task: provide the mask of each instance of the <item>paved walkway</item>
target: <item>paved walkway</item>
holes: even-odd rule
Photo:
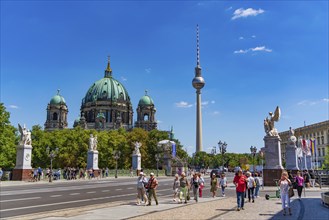
[[[156,219],[205,219],[209,220],[216,219],[251,219],[256,220],[271,219],[275,220],[284,219],[290,220],[294,219],[301,220],[307,220],[311,219],[318,220],[329,220],[329,209],[322,205],[319,196],[315,196],[311,197],[303,198],[301,200],[294,198],[291,203],[292,211],[292,216],[283,216],[281,209],[281,203],[280,199],[273,199],[267,200],[262,197],[256,199],[255,203],[245,203],[245,210],[236,211],[236,198],[231,197],[225,198],[220,197],[214,198],[202,198],[197,204],[193,199],[187,204],[177,204],[170,200],[171,198],[162,199],[159,205],[145,206],[136,206],[133,201],[128,204],[123,204],[112,207],[103,208],[99,208],[87,211],[71,213],[54,213],[53,217],[40,217],[43,219],[52,220],[95,219],[129,219],[133,220]]]
[[[251,219],[255,220],[270,219],[305,220],[314,219],[316,220],[329,219],[329,209],[325,207],[321,204],[321,192],[329,191],[329,188],[312,188],[306,190],[306,196],[299,200],[294,196],[291,202],[292,212],[292,216],[283,216],[281,209],[281,200],[276,198],[268,200],[263,197],[256,198],[255,203],[245,203],[245,210],[236,211],[236,197],[231,197],[201,198],[197,204],[193,199],[187,204],[178,204],[172,201],[172,196],[161,196],[158,207],[153,202],[152,206],[139,206],[135,205],[135,201],[111,203],[105,204],[72,209],[42,214],[27,216],[16,218],[21,220],[34,219],[59,220],[90,219],[129,219],[133,220],[156,219],[205,219],[209,220],[216,219]],[[265,187],[266,190],[271,190],[273,195],[277,187]]]

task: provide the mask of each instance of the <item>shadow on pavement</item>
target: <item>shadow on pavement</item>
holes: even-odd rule
[[[215,210],[228,212],[231,211],[237,211],[234,209],[217,209]]]

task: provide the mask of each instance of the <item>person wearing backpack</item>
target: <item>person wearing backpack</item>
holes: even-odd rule
[[[145,177],[143,172],[140,172],[139,175],[140,175],[137,180],[137,201],[136,205],[140,205],[141,203],[140,199],[141,200],[142,199],[144,200],[144,204],[147,204],[148,199],[147,198],[146,193],[145,186],[148,182],[146,177]]]
[[[151,197],[153,196],[154,199],[156,203],[157,206],[158,204],[157,196],[156,194],[156,190],[158,185],[158,181],[157,180],[154,176],[154,173],[150,173],[150,178],[147,185],[148,195],[148,205],[146,206],[151,206]]]
[[[195,201],[198,202],[199,192],[199,187],[201,182],[199,178],[197,173],[194,173],[193,177],[190,182],[190,190],[192,187],[194,198]]]
[[[256,184],[254,178],[252,177],[250,172],[248,172],[246,173],[247,179],[247,188],[248,196],[248,200],[250,203],[252,198],[252,203],[254,203],[254,191]]]

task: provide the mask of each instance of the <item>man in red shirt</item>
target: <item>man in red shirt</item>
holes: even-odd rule
[[[246,190],[246,186],[247,178],[246,176],[242,174],[242,170],[240,169],[234,178],[233,182],[235,185],[236,186],[237,202],[238,208],[237,206],[237,211],[240,211],[240,209],[244,210],[244,195]]]

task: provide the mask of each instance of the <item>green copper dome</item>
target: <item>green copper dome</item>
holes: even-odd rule
[[[57,95],[53,96],[51,100],[50,99],[50,104],[53,105],[57,105],[66,104],[64,97],[59,94],[59,90],[58,89]]]
[[[139,100],[139,105],[143,106],[150,105],[154,105],[154,103],[151,97],[147,95],[147,91],[145,91],[145,95]]]
[[[127,91],[122,84],[118,81],[111,77],[107,78],[107,77],[104,78],[99,80],[94,83],[88,90],[83,101],[84,103],[98,101],[106,100],[117,101],[119,100],[126,101],[130,100],[130,98]]]
[[[110,66],[110,62],[108,62],[108,65],[103,78],[95,82],[88,90],[83,100],[83,104],[84,103],[99,101],[111,101],[115,102],[120,101],[130,101],[130,98],[127,91],[123,85],[118,81],[112,77],[112,70]]]

